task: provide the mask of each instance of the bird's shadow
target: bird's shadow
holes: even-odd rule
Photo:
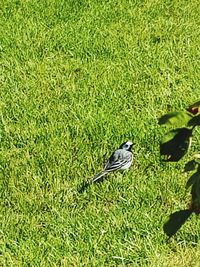
[[[80,185],[79,184],[77,189],[78,193],[82,193],[89,187],[91,183],[88,182],[88,181],[83,181]]]
[[[91,180],[83,181],[80,185],[79,184],[77,189],[78,193],[84,193],[82,192],[86,191],[86,189],[94,184],[98,184],[102,182],[102,181],[107,179],[107,177],[103,177],[98,180],[94,182]]]

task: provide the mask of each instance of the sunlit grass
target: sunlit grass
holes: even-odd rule
[[[199,266],[199,220],[194,216],[188,221],[171,241],[167,242],[162,227],[169,214],[187,206],[190,194],[184,191],[187,178],[181,173],[187,157],[177,164],[165,164],[160,161],[159,150],[159,141],[165,130],[158,126],[156,118],[170,111],[180,110],[199,99],[200,56],[199,51],[200,34],[199,29],[199,1],[74,1],[12,1],[4,0],[0,8],[0,42],[1,120],[0,135],[1,141],[0,164],[1,171],[0,186],[1,199],[0,262],[2,266],[176,266]],[[135,162],[129,172],[112,174],[104,183],[92,186],[81,195],[77,190],[79,185],[100,170],[108,156],[124,141],[132,139],[136,144],[134,150]],[[199,143],[197,136],[193,144],[193,149],[198,151]]]

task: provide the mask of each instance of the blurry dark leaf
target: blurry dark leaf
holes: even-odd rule
[[[186,163],[184,168],[184,172],[192,171],[196,169],[198,164],[195,160],[192,160]]]
[[[168,221],[164,224],[163,229],[166,235],[170,237],[174,235],[181,227],[189,217],[192,213],[192,211],[188,209],[186,210],[181,210],[174,213],[170,215],[170,217]]]
[[[199,183],[200,185],[200,172],[197,172],[195,173],[191,176],[187,182],[186,187],[187,190],[190,186],[197,184],[195,183]]]
[[[169,113],[163,116],[159,119],[159,123],[160,125],[164,124],[177,126],[187,124],[188,122],[192,117],[192,115],[186,112],[171,112],[173,113]]]
[[[200,125],[200,114],[193,117],[193,118],[189,120],[188,125],[189,126],[196,126]]]
[[[178,161],[185,155],[189,148],[191,142],[192,130],[191,130],[187,128],[177,128],[167,133],[163,138],[160,145],[160,154],[163,156],[165,156],[165,161]]]
[[[195,115],[200,113],[200,101],[198,101],[188,107],[186,110],[192,114]]]

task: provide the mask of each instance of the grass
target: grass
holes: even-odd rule
[[[187,207],[190,194],[184,189],[187,178],[181,173],[187,157],[176,164],[161,163],[159,152],[159,142],[165,130],[158,126],[157,118],[167,112],[182,109],[199,98],[200,55],[199,51],[200,33],[199,0],[153,1],[89,1],[69,1],[3,0],[0,9],[0,78],[1,82],[0,123],[0,192],[1,196],[0,213],[0,266],[172,266],[199,266],[200,248],[199,220],[194,215],[171,240],[167,241],[162,229],[163,224],[171,212]],[[135,159],[133,167],[127,172],[110,175],[109,179],[99,185],[93,185],[81,195],[77,190],[79,185],[100,170],[111,152],[129,138],[135,142],[134,155]],[[196,136],[193,145],[193,151],[198,150],[199,142]]]

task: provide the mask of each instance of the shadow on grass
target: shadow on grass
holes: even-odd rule
[[[173,236],[177,232],[190,216],[191,215],[193,211],[189,210],[191,209],[185,209],[187,210],[183,210],[177,211],[170,215],[170,217],[168,221],[164,224],[163,229],[165,233],[169,238]]]
[[[94,184],[99,184],[103,182],[103,181],[108,179],[108,177],[104,176],[101,177],[101,178],[95,181],[93,181],[93,179],[81,182],[83,183],[79,185],[78,186],[77,190],[78,192],[79,193],[83,193],[86,189]]]
[[[82,184],[78,185],[77,191],[79,192],[77,193],[82,193],[92,184],[87,181],[83,181]]]

